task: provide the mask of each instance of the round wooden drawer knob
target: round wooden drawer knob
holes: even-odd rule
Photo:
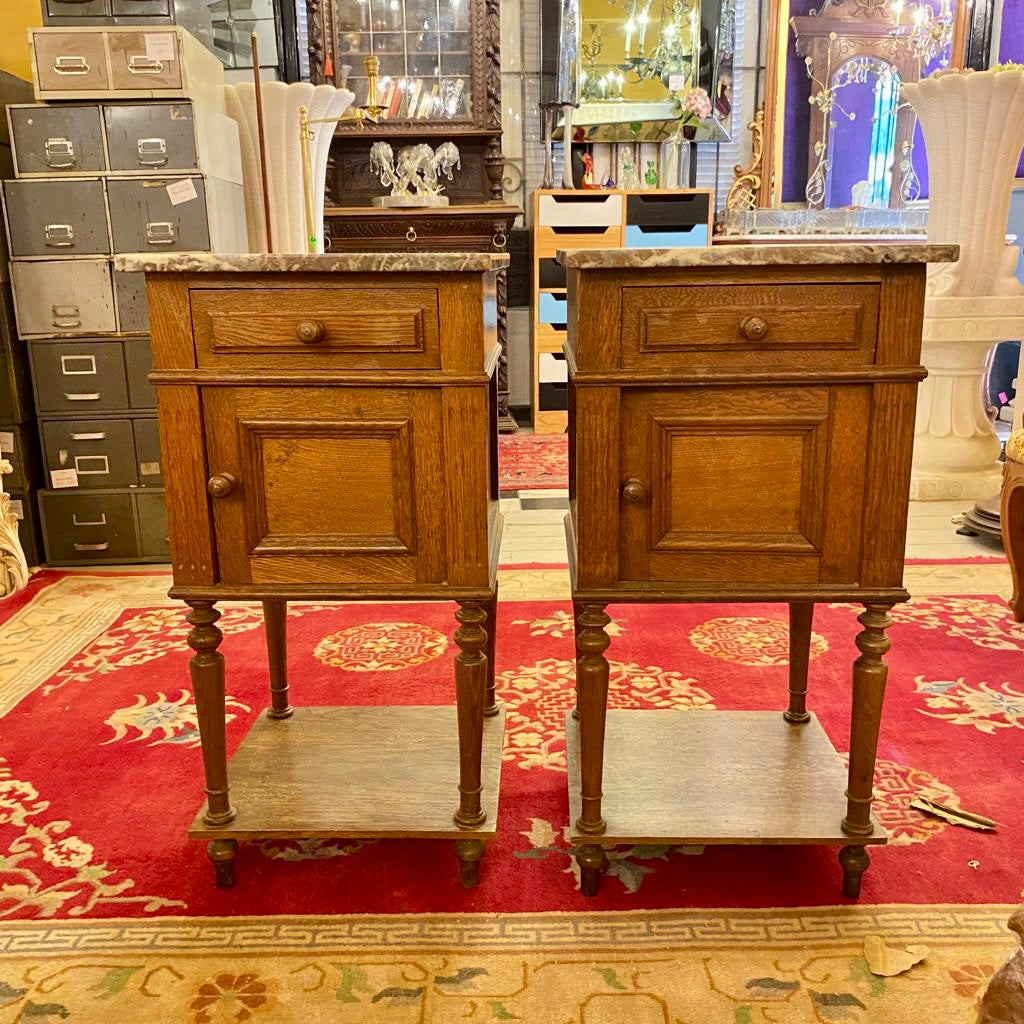
[[[622,491],[623,498],[626,502],[635,504],[643,502],[646,497],[646,488],[640,480],[631,477],[624,485]]]
[[[764,319],[758,316],[747,316],[740,322],[740,332],[746,340],[757,341],[763,339],[767,334],[769,330],[769,325]]]
[[[234,490],[237,484],[237,479],[233,474],[227,473],[212,475],[207,484],[207,489],[209,494],[216,498],[224,498],[231,494]]]
[[[326,334],[326,328],[323,322],[318,320],[302,320],[296,328],[296,336],[301,343],[308,344],[316,344],[322,341]]]

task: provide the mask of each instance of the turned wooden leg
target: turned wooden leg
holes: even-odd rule
[[[291,716],[293,709],[289,706],[288,693],[286,618],[287,606],[285,600],[263,600],[263,606],[270,679],[271,706],[267,712],[268,717],[274,719],[283,719]]]
[[[1024,437],[1019,430],[1007,444],[1007,460],[1004,465],[1001,498],[1001,530],[1004,549],[1008,558],[1013,586],[1013,594],[1009,602],[1009,607],[1017,622],[1024,622],[1024,463],[1010,459],[1017,454],[1016,448],[1024,445]]]
[[[455,841],[455,853],[460,863],[460,882],[463,888],[469,889],[474,888],[479,884],[480,862],[485,851],[485,843],[477,839],[463,839]]]
[[[783,716],[788,721],[795,724],[807,722],[811,717],[806,709],[806,699],[810,644],[814,605],[809,602],[795,602],[789,604],[789,705]]]
[[[494,595],[485,605],[486,621],[484,625],[487,635],[486,655],[487,661],[487,685],[484,714],[486,718],[498,715],[499,709],[496,698],[495,679],[497,616],[497,589]]]
[[[601,877],[608,868],[608,857],[603,847],[595,844],[587,844],[576,847],[575,855],[580,871],[580,882],[581,892],[584,896],[591,897],[596,896],[599,890]]]
[[[235,883],[234,859],[237,852],[238,842],[232,839],[218,839],[207,844],[207,856],[213,864],[215,872],[215,882],[217,887],[224,889],[233,887]]]
[[[888,615],[891,604],[868,604],[858,620],[864,628],[855,638],[860,653],[853,666],[853,697],[846,815],[842,823],[843,831],[852,836],[867,836],[874,832],[870,814],[873,794],[873,779],[879,729],[888,667],[882,659],[891,646],[885,630],[893,624]]]
[[[227,773],[225,721],[225,690],[224,659],[217,649],[222,639],[222,634],[215,624],[221,615],[212,601],[189,601],[190,611],[186,620],[193,626],[186,641],[194,652],[189,665],[197,712],[204,766],[207,807],[202,820],[209,825],[225,824],[234,818],[235,812],[230,804]]]
[[[487,618],[484,604],[476,601],[461,601],[455,616],[460,624],[454,637],[460,650],[455,659],[456,692],[459,738],[460,766],[460,805],[453,818],[458,826],[469,828],[480,825],[487,817],[481,808],[481,770],[483,725],[487,684],[487,659],[484,653],[487,645],[487,634],[484,628]]]
[[[583,604],[576,621],[580,628],[577,638],[577,679],[581,788],[581,813],[576,822],[576,829],[583,834],[594,835],[603,833],[607,827],[601,812],[604,743],[609,666],[604,654],[610,643],[605,627],[611,622],[604,610],[605,604]]]
[[[579,685],[578,662],[579,651],[578,646],[578,640],[581,628],[579,618],[582,608],[579,602],[574,601],[573,604],[574,629],[575,641],[577,645],[577,670],[575,690],[575,705],[571,716],[578,721],[580,716],[579,707]]]
[[[852,845],[841,848],[839,855],[839,861],[843,870],[842,891],[843,896],[852,899],[858,899],[860,895],[862,875],[870,864],[870,857],[865,847]]]

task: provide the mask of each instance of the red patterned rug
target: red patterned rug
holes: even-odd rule
[[[480,888],[462,891],[449,842],[336,840],[244,843],[237,857],[239,884],[231,891],[215,890],[202,846],[184,837],[201,797],[202,776],[181,609],[158,599],[167,577],[108,579],[46,573],[2,612],[5,660],[23,667],[5,677],[0,779],[0,917],[322,914],[834,905],[840,902],[835,851],[812,847],[709,847],[701,854],[663,846],[619,848],[598,899],[589,902],[579,895],[564,833],[567,811],[562,714],[571,701],[574,669],[570,607],[558,602],[508,602],[501,605],[497,671],[508,718],[498,838],[487,851]],[[1014,903],[1021,897],[1024,700],[1024,626],[1013,624],[998,597],[922,598],[894,612],[889,695],[879,753],[877,812],[893,837],[864,876],[864,903]],[[784,707],[787,682],[785,609],[780,606],[612,607],[612,704],[617,707],[690,709],[697,715],[724,708],[771,709]],[[292,605],[288,621],[294,704],[438,704],[451,702],[452,607],[434,604],[325,606]],[[856,608],[822,605],[815,616],[809,701],[839,749],[845,750]],[[268,702],[261,620],[255,607],[233,605],[221,619],[228,670],[229,746],[233,749]],[[917,794],[989,816],[1002,824],[995,833],[970,832],[909,808]],[[77,649],[68,639],[92,621],[94,640]],[[133,589],[118,609],[117,586]],[[39,664],[54,666],[37,680]],[[148,585],[149,605],[137,598]]]
[[[568,487],[568,463],[567,440],[566,435],[539,435],[528,433],[519,433],[499,436],[499,460],[500,488],[502,492],[537,489],[564,489]]]

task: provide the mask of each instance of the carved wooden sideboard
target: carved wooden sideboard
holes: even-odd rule
[[[464,885],[474,885],[485,842],[495,834],[504,714],[494,701],[493,665],[497,559],[502,525],[497,508],[496,277],[509,258],[487,254],[314,256],[280,255],[117,257],[119,269],[146,270],[174,584],[171,594],[189,604],[191,671],[201,733],[207,800],[188,835],[207,842],[219,886],[234,884],[233,860],[239,840],[271,837],[414,836],[455,839]],[[290,707],[284,618],[287,600],[456,600],[456,707]],[[226,757],[224,660],[219,651],[218,600],[263,600],[270,662],[270,709],[252,727],[228,766]]]
[[[586,895],[594,895],[607,860],[604,848],[620,844],[814,843],[840,846],[844,895],[856,897],[869,859],[865,846],[887,841],[871,812],[872,782],[886,674],[888,610],[909,597],[902,584],[911,456],[921,343],[926,263],[956,259],[957,247],[916,245],[782,245],[663,250],[578,250],[558,254],[568,271],[570,513],[566,522],[577,636],[577,710],[567,716],[571,829]],[[785,712],[606,711],[609,666],[606,604],[625,602],[787,602],[790,614],[789,705]],[[805,705],[814,602],[863,603],[853,674],[849,767],[845,767],[821,725]]]

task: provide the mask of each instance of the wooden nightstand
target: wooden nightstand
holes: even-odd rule
[[[886,673],[888,609],[907,598],[902,575],[917,383],[926,375],[919,363],[927,262],[955,260],[956,246],[892,245],[818,245],[560,252],[568,271],[570,511],[566,521],[577,635],[577,720],[567,715],[571,826],[586,895],[595,894],[608,847],[618,844],[815,843],[840,845],[844,895],[856,897],[869,860],[865,846],[887,841],[871,813],[872,781]],[[607,603],[637,602],[788,602],[791,626],[790,699],[785,714],[746,712],[607,711]],[[805,702],[813,605],[816,601],[864,603],[853,674],[853,708],[848,771]]]
[[[156,386],[176,596],[190,605],[191,670],[202,740],[207,802],[188,835],[206,841],[220,886],[232,885],[237,840],[272,837],[411,836],[455,839],[464,885],[475,885],[485,842],[495,835],[504,715],[494,701],[493,666],[497,560],[502,527],[497,509],[496,276],[509,258],[485,254],[118,257],[118,267],[147,271]],[[290,599],[435,600],[457,601],[456,707],[291,708],[285,662],[285,604]],[[271,708],[253,727],[228,766],[225,747],[224,676],[216,602],[257,599],[264,601],[271,675]]]

